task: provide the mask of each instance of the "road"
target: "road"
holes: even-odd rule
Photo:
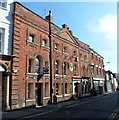
[[[42,113],[36,114],[22,118],[23,119],[32,119],[35,120],[33,119],[47,118],[49,119],[56,118],[54,119],[59,118],[63,118],[61,119],[70,118],[88,118],[95,119],[99,118],[100,119],[104,118],[108,120],[112,120],[114,119],[118,120],[119,118],[119,92],[115,92],[110,94],[109,94],[102,97],[100,97],[96,99],[92,99],[84,102],[79,102],[81,101],[74,103],[76,104],[66,106],[62,108],[56,110],[52,110]]]

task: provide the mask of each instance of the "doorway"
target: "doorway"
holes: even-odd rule
[[[41,106],[43,103],[43,84],[41,83],[36,83],[36,104],[37,106]]]
[[[5,72],[1,72],[0,70],[0,110],[4,111],[6,108],[6,91],[7,93],[6,89],[7,91],[6,80]]]

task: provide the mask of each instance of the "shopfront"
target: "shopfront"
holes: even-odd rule
[[[104,89],[104,78],[93,78],[93,80],[94,88],[97,94],[101,94],[105,92]]]

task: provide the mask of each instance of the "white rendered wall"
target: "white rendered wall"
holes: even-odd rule
[[[12,43],[12,28],[13,22],[12,18],[13,8],[13,0],[6,0],[7,2],[7,8],[5,9],[0,7],[0,28],[4,28],[5,29],[4,44],[3,43],[4,51],[3,49],[2,54],[9,55],[11,55]]]

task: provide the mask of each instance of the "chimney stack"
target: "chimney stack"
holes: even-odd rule
[[[64,24],[63,23],[62,28],[68,28],[66,24]]]

